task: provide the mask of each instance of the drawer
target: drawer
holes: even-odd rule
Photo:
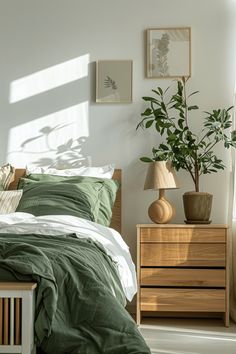
[[[141,311],[186,311],[193,312],[197,311],[202,312],[225,312],[225,290],[221,289],[182,289],[170,288],[166,289],[154,288],[141,288],[140,301]]]
[[[190,228],[186,227],[182,228],[151,228],[145,227],[147,228],[140,228],[140,242],[162,243],[166,242],[169,243],[173,242],[174,243],[180,242],[203,243],[226,243],[226,229],[224,228]]]
[[[200,266],[225,267],[226,252],[225,244],[213,244],[181,243],[177,244],[171,243],[141,243],[140,260],[141,266],[170,266],[187,267],[191,266],[195,267]]]
[[[190,286],[201,287],[225,287],[226,283],[225,281],[226,277],[225,270],[223,269],[191,269],[165,268],[141,268],[140,273],[140,286],[185,286],[192,287]]]

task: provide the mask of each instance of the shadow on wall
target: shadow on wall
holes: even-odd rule
[[[41,152],[41,154],[45,154],[45,157],[41,157],[37,159],[31,158],[31,165],[38,167],[44,167],[48,166],[60,169],[73,168],[80,167],[84,165],[88,165],[90,159],[83,154],[83,145],[86,141],[87,137],[80,137],[76,139],[71,138],[55,148],[51,143],[51,138],[52,134],[58,130],[63,129],[65,125],[59,125],[54,127],[46,126],[39,130],[39,135],[28,139],[21,143],[21,149],[22,147],[21,153],[25,154],[33,155],[35,152],[37,155],[37,151],[27,151],[27,145],[37,140],[44,140],[47,150]],[[48,157],[52,155],[53,153],[54,157]]]
[[[18,167],[22,167],[28,164],[39,167],[52,166],[59,168],[78,167],[78,166],[91,164],[90,157],[85,155],[83,151],[85,142],[89,137],[89,116],[88,103],[89,99],[88,84],[89,54],[85,54],[70,60],[55,65],[20,78],[11,82],[10,86],[9,97],[10,109],[14,111],[17,105],[21,117],[26,117],[26,119],[18,119],[18,125],[9,127],[7,154],[7,161]],[[37,117],[35,113],[41,111],[41,107],[45,107],[45,114],[49,109],[52,113]],[[76,88],[72,82],[79,82],[83,85]],[[61,107],[64,109],[56,110],[54,107]]]
[[[28,164],[37,167],[53,166],[60,169],[64,168],[81,166],[90,164],[90,157],[84,153],[84,145],[89,136],[88,117],[88,102],[84,102],[77,105],[49,115],[12,128],[9,133],[8,146],[8,161],[13,165],[17,167],[23,167]]]

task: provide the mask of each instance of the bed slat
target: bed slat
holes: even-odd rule
[[[13,297],[9,298],[0,298],[0,345],[21,345],[21,312],[22,302],[21,298],[16,298]]]
[[[5,345],[9,345],[9,298],[4,298],[3,302],[4,302],[4,320],[3,337],[3,344]]]
[[[14,345],[14,298],[11,298],[10,301],[10,345]]]
[[[21,326],[20,322],[21,314],[21,300],[20,298],[16,298],[15,301],[15,345],[20,345],[21,343]]]
[[[3,344],[3,300],[4,299],[0,298],[0,345]]]

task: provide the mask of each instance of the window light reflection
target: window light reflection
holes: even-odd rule
[[[80,79],[84,77],[88,76],[89,53],[84,55],[50,67],[27,76],[21,78],[14,81],[10,84],[10,92],[9,99],[10,103],[14,103],[28,98],[52,89],[69,83]]]

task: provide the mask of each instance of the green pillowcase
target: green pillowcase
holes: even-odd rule
[[[52,215],[61,214],[77,216],[99,223],[105,226],[109,226],[112,218],[112,209],[115,201],[117,189],[119,185],[117,181],[92,177],[78,176],[69,177],[41,174],[32,174],[25,178],[21,178],[19,183],[18,188],[23,189],[23,195],[19,205],[16,211],[27,212],[37,215]]]

